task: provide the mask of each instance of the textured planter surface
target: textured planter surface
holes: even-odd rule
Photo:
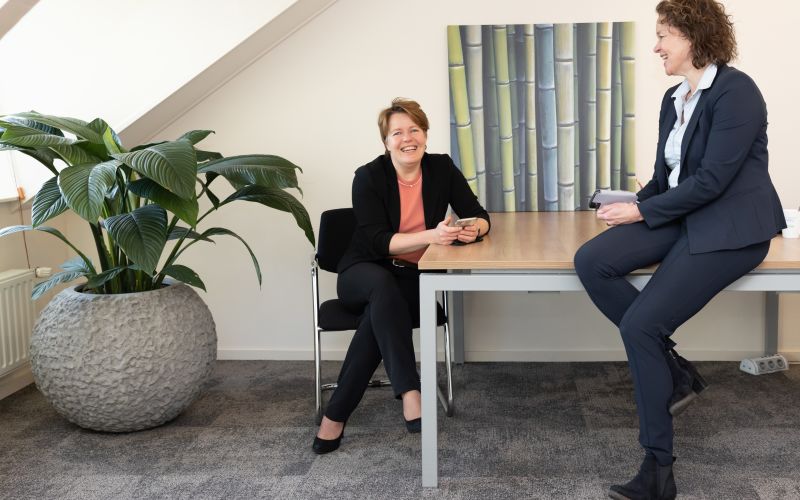
[[[156,291],[113,295],[83,294],[69,288],[58,294],[42,312],[35,326],[30,349],[32,369],[37,386],[59,413],[79,426],[95,430],[115,432],[135,431],[160,425],[176,417],[199,395],[211,372],[216,355],[216,334],[214,321],[207,306],[193,289],[183,284],[175,284]]]

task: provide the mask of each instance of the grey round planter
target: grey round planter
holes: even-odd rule
[[[216,356],[216,334],[214,321],[207,306],[193,289],[183,284],[173,284],[157,291],[111,295],[84,294],[68,288],[55,296],[42,312],[34,328],[30,352],[33,375],[39,389],[60,414],[81,427],[100,431],[121,432],[140,430],[160,425],[176,417],[199,395],[210,375]]]

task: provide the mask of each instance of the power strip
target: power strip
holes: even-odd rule
[[[740,370],[753,375],[758,375],[788,370],[789,369],[787,360],[783,355],[775,354],[776,355],[754,358],[747,358],[742,360],[740,364]]]

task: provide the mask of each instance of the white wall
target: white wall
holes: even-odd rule
[[[658,107],[665,88],[678,81],[663,76],[659,59],[649,51],[654,43],[655,1],[627,0],[564,0],[556,2],[408,0],[400,4],[370,0],[340,0],[172,124],[158,136],[171,139],[188,129],[211,128],[218,132],[202,145],[229,155],[253,152],[281,154],[305,168],[300,178],[305,203],[316,226],[321,210],[349,205],[352,171],[382,152],[375,123],[377,111],[397,95],[418,99],[432,120],[428,149],[445,153],[449,148],[448,86],[445,26],[451,24],[526,23],[633,20],[637,22],[637,159],[640,178],[650,177],[654,155]],[[247,254],[236,240],[218,238],[217,245],[194,246],[183,262],[200,273],[210,291],[204,295],[216,319],[221,358],[311,358],[312,338],[308,263],[312,249],[288,215],[250,204],[240,204],[209,218],[208,223],[228,226],[250,242],[264,269],[264,288],[258,289]],[[467,296],[467,358],[538,360],[571,359],[625,359],[616,333],[581,293],[557,294],[475,294]],[[783,56],[787,50],[776,34],[792,32],[800,7],[790,0],[726,0],[729,10],[734,16],[741,46],[740,68],[751,74],[764,92],[770,111],[771,171],[785,206],[800,205],[800,191],[793,144],[798,107],[793,86],[798,72]],[[722,294],[675,335],[690,358],[733,359],[762,352],[763,302],[758,294]],[[783,298],[782,349],[800,360],[800,299]],[[348,343],[346,335],[327,343],[329,356],[340,356]],[[84,226],[67,221],[70,237],[88,240]],[[333,295],[333,280],[327,280],[322,293]],[[140,43],[135,36],[126,43]]]
[[[677,81],[663,76],[659,59],[649,51],[654,43],[654,3],[637,0],[536,2],[496,1],[491,3],[454,1],[389,3],[364,0],[341,0],[173,124],[163,137],[175,137],[186,129],[210,127],[218,131],[205,146],[231,154],[259,151],[283,155],[304,167],[301,183],[313,221],[324,209],[349,205],[352,171],[381,152],[375,120],[377,111],[396,95],[419,99],[431,120],[430,151],[447,151],[449,115],[445,25],[452,24],[524,23],[625,20],[637,21],[637,160],[641,177],[646,178],[652,173],[658,108],[664,89]],[[258,291],[245,253],[235,242],[220,242],[187,255],[187,264],[201,272],[210,291],[206,296],[217,322],[221,357],[309,358],[311,345],[310,288],[308,280],[308,256],[312,251],[288,216],[246,204],[219,215],[220,224],[227,224],[251,242],[264,267],[265,287]],[[584,293],[557,294],[474,294],[467,297],[467,359],[624,359],[620,343],[611,325],[592,307]],[[780,63],[781,47],[774,33],[789,33],[800,9],[794,2],[731,0],[725,2],[735,19],[741,47],[739,67],[754,76],[764,93],[770,109],[771,169],[785,205],[796,206],[800,201],[800,184],[794,168],[793,122],[798,110],[792,89],[792,68]],[[675,335],[688,354],[708,359],[732,359],[759,353],[762,348],[763,300],[757,294],[723,294]],[[782,350],[800,353],[796,297],[782,300],[786,309],[795,309],[782,317]],[[344,336],[328,344],[339,356],[348,342]],[[332,279],[322,292],[333,293]]]

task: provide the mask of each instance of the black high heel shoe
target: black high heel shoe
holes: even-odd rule
[[[696,398],[701,393],[710,385],[706,381],[699,373],[694,365],[677,353],[674,349],[671,349],[665,353],[673,379],[673,392],[670,399],[669,406],[669,411],[674,417],[683,412]]]
[[[329,440],[323,439],[315,436],[312,446],[313,453],[320,455],[329,453],[334,451],[338,449],[340,445],[344,432],[344,425],[340,434],[337,438]]]
[[[406,427],[409,433],[415,434],[421,432],[421,417],[415,419],[409,420],[404,419]]]

